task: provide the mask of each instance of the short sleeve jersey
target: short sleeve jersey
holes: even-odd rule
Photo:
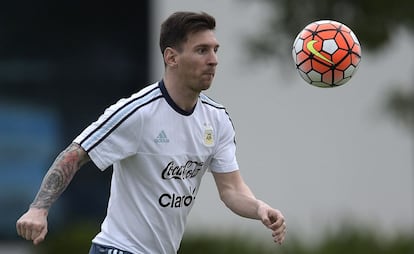
[[[74,141],[83,147],[97,167],[104,170],[113,164],[111,189],[106,216],[102,224],[100,233],[92,240],[96,243],[111,246],[134,253],[177,253],[184,231],[187,216],[195,201],[202,177],[207,170],[220,173],[232,172],[238,169],[236,158],[235,133],[231,120],[224,107],[201,93],[192,112],[183,111],[171,99],[162,81],[148,86],[130,97],[119,101],[105,110],[98,120],[86,128]]]

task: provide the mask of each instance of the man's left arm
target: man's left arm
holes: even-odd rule
[[[280,244],[284,241],[286,233],[286,225],[284,217],[280,211],[273,208],[264,202],[256,198],[250,189],[244,181],[239,170],[228,173],[220,173],[212,172],[219,192],[220,197],[227,207],[235,213],[243,217],[254,219],[261,220],[264,225],[271,230],[274,241]]]

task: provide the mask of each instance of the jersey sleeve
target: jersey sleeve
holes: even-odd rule
[[[210,166],[211,171],[219,173],[226,173],[234,171],[239,169],[236,157],[236,150],[235,133],[232,122],[227,113],[225,113],[220,120],[220,128],[218,133],[217,146],[213,157]]]
[[[87,152],[91,159],[99,169],[104,170],[114,163],[136,153],[139,142],[139,137],[140,123],[139,114],[135,113],[133,103],[128,103],[128,99],[123,99],[105,110],[105,112],[94,122],[85,129],[79,136],[75,138],[74,142],[77,143]]]

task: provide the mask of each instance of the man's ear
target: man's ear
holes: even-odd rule
[[[164,51],[164,56],[163,54],[165,64],[168,66],[173,67],[176,65],[177,65],[177,60],[178,52],[174,49],[170,47],[167,47]]]

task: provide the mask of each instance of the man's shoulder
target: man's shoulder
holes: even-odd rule
[[[128,116],[135,112],[142,111],[141,109],[145,106],[151,105],[151,101],[152,103],[162,96],[161,92],[158,86],[158,82],[153,84],[151,84],[132,94],[128,97],[121,98],[107,109],[107,113],[115,114],[119,116],[120,114],[123,115]]]
[[[223,110],[225,111],[226,109],[224,105],[214,100],[208,96],[203,93],[201,93],[199,97],[203,105],[206,105],[208,107],[213,108],[211,109]]]
[[[139,90],[139,91],[132,94],[130,98],[141,98],[145,96],[154,95],[162,94],[161,93],[161,91],[160,91],[158,82],[151,84],[144,87]]]

